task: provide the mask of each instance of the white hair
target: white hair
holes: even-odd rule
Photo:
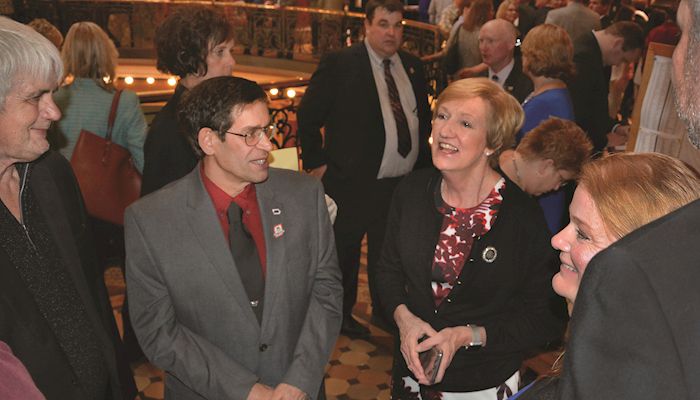
[[[4,107],[6,96],[14,86],[19,78],[25,77],[45,82],[54,82],[59,83],[63,74],[63,65],[57,48],[46,38],[29,27],[5,17],[0,17],[0,69],[0,111]]]

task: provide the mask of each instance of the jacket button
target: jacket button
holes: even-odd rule
[[[475,261],[474,258],[469,258],[469,262],[472,263]]]
[[[259,347],[260,352],[263,352],[267,350],[268,346],[269,345],[262,343]]]
[[[452,302],[450,298],[448,298],[446,299],[447,303],[451,303]]]
[[[458,285],[462,285],[462,283],[459,279],[458,281],[456,281],[457,286]]]

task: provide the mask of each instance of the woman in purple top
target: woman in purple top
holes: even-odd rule
[[[45,400],[45,398],[35,385],[31,377],[21,361],[16,358],[7,344],[0,340],[0,397],[5,400]]]
[[[522,44],[522,56],[523,70],[533,82],[534,90],[527,98],[522,105],[525,113],[525,121],[520,131],[515,137],[518,144],[525,134],[550,117],[556,117],[568,120],[574,120],[573,107],[565,80],[569,79],[574,73],[573,52],[573,46],[568,34],[563,28],[550,24],[543,24],[532,29],[528,34]],[[548,227],[553,235],[563,227],[566,213],[566,199],[565,192],[561,189],[539,197],[538,201],[544,212]]]

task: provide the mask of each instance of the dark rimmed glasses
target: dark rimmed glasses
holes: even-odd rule
[[[226,133],[242,137],[244,138],[245,142],[248,146],[256,146],[264,136],[269,140],[277,133],[277,128],[275,124],[271,124],[264,127],[250,128],[247,132],[242,132],[224,131]]]

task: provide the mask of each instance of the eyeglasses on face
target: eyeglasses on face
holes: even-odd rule
[[[277,128],[275,124],[271,124],[264,127],[249,128],[247,131],[241,132],[225,131],[225,133],[231,134],[237,136],[244,137],[245,143],[249,146],[254,146],[258,144],[264,136],[269,140],[277,133]]]

